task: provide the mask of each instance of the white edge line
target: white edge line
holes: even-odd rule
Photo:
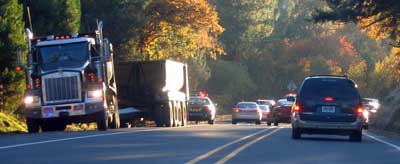
[[[147,129],[135,131],[121,132],[108,133],[102,134],[90,135],[84,136],[74,137],[59,139],[50,140],[34,142],[19,144],[4,146],[0,146],[0,150],[27,146],[36,145],[50,143],[65,141],[75,140],[82,139],[99,137],[117,135],[124,134],[141,132],[152,131],[161,130],[167,128],[157,128],[155,129]]]
[[[365,136],[369,136],[368,137],[380,142],[385,144],[398,150],[399,152],[400,150],[400,146],[398,146],[382,139],[376,137],[369,134],[366,134],[364,133]]]

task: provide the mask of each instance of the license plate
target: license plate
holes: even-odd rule
[[[335,113],[335,106],[322,106],[322,112],[327,113]]]
[[[197,112],[201,111],[201,109],[199,108],[192,108],[192,110],[190,111]]]

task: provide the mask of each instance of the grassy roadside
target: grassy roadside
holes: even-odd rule
[[[20,121],[14,117],[6,114],[4,113],[0,113],[0,134],[3,133],[25,133],[27,132],[27,128],[25,123]]]

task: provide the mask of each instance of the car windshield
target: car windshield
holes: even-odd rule
[[[300,93],[300,97],[305,99],[312,100],[321,100],[326,97],[331,97],[335,99],[336,100],[351,100],[358,99],[359,96],[357,91],[353,82],[347,79],[330,78],[326,78],[324,79],[310,79],[305,82],[302,89],[302,92]]]
[[[257,108],[257,105],[254,103],[240,103],[236,105],[238,106],[236,107],[241,108]]]
[[[88,59],[88,43],[86,42],[81,42],[77,43],[63,44],[58,45],[44,46],[39,47],[38,52],[37,50],[38,56],[37,55],[38,64],[45,70],[52,69],[58,67],[78,67],[83,65]]]
[[[210,101],[209,103],[208,99],[204,98],[190,98],[189,103],[189,104],[194,105],[210,105]]]

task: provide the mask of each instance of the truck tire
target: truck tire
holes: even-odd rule
[[[110,111],[113,111],[112,118],[112,119],[109,126],[111,129],[115,129],[120,128],[120,122],[119,111],[118,104],[116,96],[113,96],[112,104],[109,105]]]
[[[102,112],[98,112],[97,116],[96,114],[96,119],[97,129],[101,131],[106,131],[108,127],[108,118],[106,117],[108,117],[105,112],[106,111],[100,111]]]
[[[164,123],[163,118],[163,113],[166,109],[166,106],[165,105],[161,105],[159,106],[153,107],[154,120],[157,127],[162,127]]]
[[[55,131],[64,131],[65,130],[67,125],[66,124],[64,121],[56,121],[54,125],[54,126]]]
[[[52,125],[54,124],[47,122],[49,121],[43,121],[40,126],[43,133],[44,132],[56,131],[56,129],[55,125]]]
[[[167,108],[166,109],[165,111],[164,109],[164,119],[165,117],[164,122],[166,127],[172,127],[173,125],[174,120],[173,115],[173,107],[172,102],[169,102],[169,104]]]
[[[182,116],[182,111],[181,104],[179,101],[176,105],[176,125],[177,127],[182,126],[182,119],[183,121]]]
[[[255,123],[256,125],[260,125],[261,124],[261,120],[256,120]]]
[[[26,120],[27,128],[29,133],[38,133],[40,128],[39,124],[39,120],[35,119],[33,119],[27,118]]]
[[[182,111],[182,126],[186,126],[187,124],[187,108],[186,103],[183,103],[182,108],[183,106]]]

